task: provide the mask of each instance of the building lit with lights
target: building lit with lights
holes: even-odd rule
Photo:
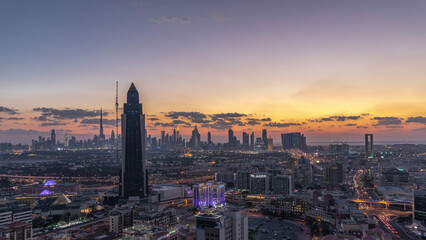
[[[225,185],[222,183],[214,182],[216,183],[203,183],[197,184],[193,186],[193,205],[195,206],[205,208],[203,207],[209,208],[207,207],[213,206],[220,205],[225,203]]]

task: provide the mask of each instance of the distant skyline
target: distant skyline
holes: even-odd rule
[[[386,0],[378,1],[307,1],[249,1],[141,0],[107,0],[81,1],[0,1],[0,94],[0,142],[28,142],[40,135],[48,136],[50,129],[57,129],[59,141],[63,141],[64,131],[83,139],[98,133],[99,109],[104,108],[104,132],[108,137],[114,124],[115,81],[120,81],[120,107],[124,101],[125,93],[132,81],[138,88],[147,118],[148,131],[158,136],[162,130],[170,133],[173,126],[179,125],[184,136],[188,140],[193,127],[197,124],[203,141],[207,141],[207,132],[212,131],[213,141],[227,141],[227,128],[232,127],[240,140],[242,131],[255,132],[257,137],[261,135],[261,129],[267,128],[277,144],[281,133],[298,131],[306,135],[308,142],[356,141],[362,142],[364,133],[375,133],[375,141],[420,142],[426,141],[426,17],[426,2]]]

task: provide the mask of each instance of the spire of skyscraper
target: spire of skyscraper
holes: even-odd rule
[[[100,138],[101,143],[102,145],[105,139],[105,136],[103,132],[103,117],[102,108],[101,106],[100,113],[100,134],[99,136]]]

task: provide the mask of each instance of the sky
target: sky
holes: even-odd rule
[[[227,129],[232,128],[240,139],[242,131],[253,132],[258,136],[265,127],[277,145],[281,132],[304,132],[308,142],[361,142],[365,133],[375,133],[375,140],[385,142],[426,142],[426,13],[426,1],[370,0],[345,1],[337,0],[255,0],[236,1],[170,0],[68,0],[24,1],[6,0],[0,3],[0,142],[29,143],[40,135],[47,137],[50,129],[56,129],[62,142],[64,132],[82,139],[98,133],[99,108],[104,108],[105,132],[109,134],[114,125],[115,82],[119,80],[119,100],[122,107],[127,89],[133,81],[140,93],[146,115],[148,133],[159,136],[161,130],[170,132],[178,125],[188,140],[193,127],[198,126],[204,141],[211,130],[215,142],[226,141]]]

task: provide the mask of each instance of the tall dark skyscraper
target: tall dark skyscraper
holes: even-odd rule
[[[243,143],[243,147],[246,149],[250,148],[249,147],[249,134],[245,132],[242,133]]]
[[[262,131],[262,139],[265,145],[266,147],[267,145],[267,137],[268,139],[267,135],[267,131],[268,130],[264,129]]]
[[[120,194],[122,198],[128,198],[132,196],[138,196],[142,198],[147,197],[148,191],[148,177],[146,165],[145,122],[145,116],[142,110],[142,104],[139,103],[139,94],[133,83],[132,83],[127,93],[127,103],[124,104],[124,108],[122,116],[122,153],[123,151],[122,169],[120,183]]]
[[[193,148],[198,149],[200,146],[200,135],[198,131],[197,126],[195,126],[194,130],[192,132],[192,136],[190,140],[190,143]]]
[[[55,129],[52,129],[51,132],[51,139],[52,147],[55,147],[56,145],[56,136]]]
[[[228,134],[228,139],[229,147],[232,147],[230,148],[234,147],[234,134],[232,129],[229,129]]]
[[[102,107],[100,110],[100,131],[99,138],[102,145],[104,141],[105,140],[105,136],[103,130],[103,118]]]
[[[255,137],[254,132],[252,132],[250,138],[250,149],[253,150],[254,150],[255,142]]]
[[[365,151],[366,157],[372,157],[374,156],[373,145],[373,134],[365,134]]]
[[[208,135],[208,144],[212,144],[211,136],[211,132],[209,130]]]

